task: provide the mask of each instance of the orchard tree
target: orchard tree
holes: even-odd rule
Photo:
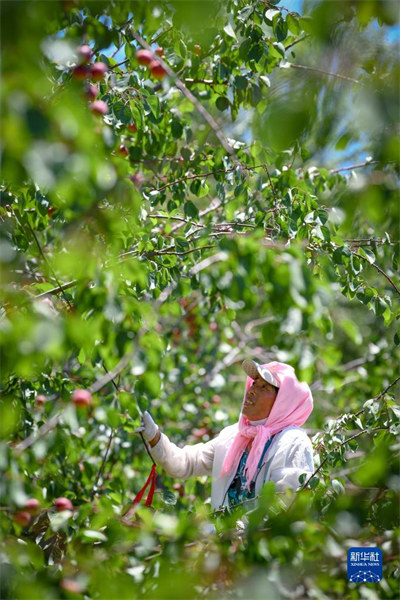
[[[309,1],[283,6],[272,0],[182,1],[1,1],[2,76],[1,271],[2,286],[1,443],[2,598],[223,598],[396,598],[398,593],[399,435],[399,183],[397,5],[388,1]],[[145,408],[177,444],[206,441],[237,419],[244,385],[241,360],[252,357],[262,362],[275,359],[292,364],[314,392],[315,409],[306,425],[314,445],[316,472],[310,477],[300,476],[298,492],[277,493],[272,482],[266,484],[256,506],[210,512],[208,480],[201,478],[182,483],[158,472],[153,506],[131,505],[148,476],[152,462],[135,430]],[[353,546],[378,546],[383,551],[383,579],[378,583],[349,583],[346,572],[347,550]]]

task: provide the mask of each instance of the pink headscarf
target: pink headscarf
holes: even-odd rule
[[[256,473],[259,461],[266,443],[274,433],[278,433],[288,426],[301,426],[307,419],[313,408],[313,400],[310,388],[305,382],[299,382],[292,367],[284,363],[271,362],[262,365],[274,373],[279,383],[279,390],[273,406],[265,424],[252,426],[247,418],[241,413],[239,420],[239,430],[230,447],[225,457],[221,473],[221,477],[228,473],[236,472],[240,459],[250,439],[254,439],[246,464],[245,472],[247,480],[246,484],[248,488]],[[245,394],[254,381],[247,376]]]

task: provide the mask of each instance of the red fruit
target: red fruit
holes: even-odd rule
[[[130,132],[135,133],[137,130],[136,125],[133,123],[129,123],[127,126],[127,128]]]
[[[198,55],[199,56],[201,56],[202,52],[202,48],[199,44],[195,44],[194,47],[194,53]]]
[[[173,489],[179,492],[179,497],[181,498],[185,496],[185,484],[183,483],[176,483],[178,484],[173,484]]]
[[[62,579],[60,583],[60,585],[61,589],[74,594],[80,594],[82,593],[84,589],[82,585],[76,581],[69,579]]]
[[[202,408],[207,410],[211,406],[210,402],[206,401],[202,404]]]
[[[153,77],[154,77],[159,80],[162,80],[167,74],[164,68],[159,62],[154,60],[150,63],[149,68]]]
[[[98,96],[99,92],[99,88],[91,83],[90,82],[87,88],[87,95],[90,100],[93,100]]]
[[[144,49],[136,51],[136,58],[140,65],[150,65],[150,64],[153,60],[153,54],[151,51]]]
[[[174,328],[172,332],[172,335],[174,339],[180,339],[182,337],[181,334],[181,330],[180,332],[179,328]]]
[[[54,213],[55,209],[54,207],[51,207],[49,208],[47,213],[49,217],[52,217],[53,213]]]
[[[94,113],[100,115],[104,115],[108,113],[108,107],[107,103],[101,100],[96,100],[90,104],[90,110]]]
[[[73,68],[72,73],[73,78],[77,80],[78,81],[84,81],[89,75],[89,71],[87,67],[83,65],[78,65]]]
[[[133,175],[129,177],[130,181],[135,185],[138,187],[140,187],[145,180],[145,177],[139,172],[138,172]]]
[[[216,331],[218,329],[218,325],[214,322],[212,322],[209,327],[211,331]]]
[[[157,47],[155,51],[156,54],[162,57],[164,56],[164,51],[162,47]]]
[[[54,505],[58,512],[59,511],[68,510],[72,510],[73,506],[70,500],[64,497],[60,497],[55,500]]]
[[[35,399],[35,404],[38,405],[44,405],[46,403],[47,399],[44,395],[37,395]]]
[[[212,398],[212,402],[216,404],[219,404],[221,401],[221,399],[219,395],[214,395]]]
[[[79,389],[74,391],[72,395],[72,402],[76,405],[74,406],[82,407],[86,407],[91,405],[93,400],[92,401],[92,396],[90,392],[87,390],[81,389]]]
[[[37,499],[33,498],[27,500],[24,506],[24,511],[25,511],[32,515],[37,514],[40,508],[40,503]]]
[[[108,68],[106,64],[102,62],[95,62],[97,63],[93,63],[90,67],[90,77],[95,81],[99,81],[103,79],[108,70]]]
[[[121,144],[118,149],[118,153],[120,156],[127,157],[129,156],[129,151],[127,147],[125,145]]]
[[[24,511],[20,511],[14,514],[14,521],[20,525],[24,527],[25,527],[29,524],[31,519],[31,514],[30,516],[29,512]]]
[[[91,49],[90,46],[85,44],[86,45],[82,45],[77,48],[77,52],[81,62],[85,63],[89,62],[93,54]]]
[[[193,435],[196,439],[200,439],[209,432],[208,431],[206,428],[200,428],[198,429],[194,429],[192,433],[193,433]]]

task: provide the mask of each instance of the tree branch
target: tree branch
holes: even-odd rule
[[[336,445],[331,451],[337,451],[341,447],[357,437],[366,433],[371,434],[376,431],[383,430],[388,430],[389,426],[385,427],[381,427],[375,428],[369,431],[367,430],[362,430],[351,436],[339,444]],[[303,485],[300,489],[305,489],[308,484],[313,477],[317,475],[317,473],[321,470],[324,465],[329,459],[330,451],[328,454],[319,466],[309,478]]]

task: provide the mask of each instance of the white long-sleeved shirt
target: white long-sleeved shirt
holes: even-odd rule
[[[192,476],[212,475],[211,506],[216,509],[227,505],[226,499],[227,491],[235,473],[228,474],[221,477],[222,466],[227,451],[238,430],[238,424],[224,428],[217,437],[205,443],[187,445],[181,448],[171,442],[165,434],[161,434],[160,440],[150,451],[155,461],[162,466],[169,475],[179,478],[186,479]],[[296,426],[289,426],[275,436],[264,458],[263,464],[256,480],[255,493],[258,494],[266,481],[275,481],[277,491],[284,491],[287,487],[296,490],[300,487],[299,476],[304,472],[308,478],[314,471],[313,452],[311,441],[304,429]]]

